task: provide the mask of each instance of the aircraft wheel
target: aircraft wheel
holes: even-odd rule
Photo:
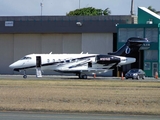
[[[142,79],[145,79],[145,75],[143,75]]]
[[[87,75],[83,75],[82,77],[83,79],[87,79]]]
[[[79,79],[87,79],[87,75],[83,75],[79,74]]]
[[[27,77],[27,75],[23,75],[23,78],[26,79]]]

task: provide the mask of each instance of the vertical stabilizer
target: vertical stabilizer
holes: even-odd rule
[[[148,49],[150,46],[150,42],[146,39],[144,38],[132,37],[130,38],[129,38],[125,44],[119,49],[115,52],[111,53],[107,53],[110,55],[124,56],[129,55],[134,53],[132,52],[137,52],[137,54],[141,47],[142,48],[143,46],[143,49],[140,50]]]

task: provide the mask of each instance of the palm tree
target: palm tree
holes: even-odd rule
[[[107,9],[103,10],[103,15],[110,15],[111,14],[111,10],[110,12],[109,8],[105,8]]]
[[[149,6],[148,9],[157,14],[159,13],[159,11],[155,11],[157,10],[151,7],[153,6]]]

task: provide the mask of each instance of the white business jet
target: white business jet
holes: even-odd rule
[[[139,48],[144,44],[149,43],[149,41],[143,38],[137,38],[133,37],[128,39],[126,43],[120,49],[115,52],[111,53],[106,54],[108,55],[94,54],[82,54],[84,53],[78,54],[51,54],[53,53],[47,54],[30,54],[25,56],[19,60],[10,65],[9,67],[16,71],[21,72],[19,71],[24,71],[24,74],[23,78],[27,78],[26,71],[27,70],[31,69],[35,69],[36,71],[36,76],[38,77],[42,77],[42,71],[49,70],[50,70],[63,73],[75,73],[75,75],[79,76],[80,79],[86,79],[88,75],[93,74],[101,74],[106,72],[109,70],[113,70],[115,67],[133,63],[137,60],[136,59],[131,57],[125,57],[125,55],[131,54],[135,49],[138,53]]]

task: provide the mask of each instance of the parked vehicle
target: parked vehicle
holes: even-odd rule
[[[127,79],[130,78],[139,80],[140,78],[145,79],[145,72],[141,69],[133,69],[129,70],[125,75],[126,80]]]

